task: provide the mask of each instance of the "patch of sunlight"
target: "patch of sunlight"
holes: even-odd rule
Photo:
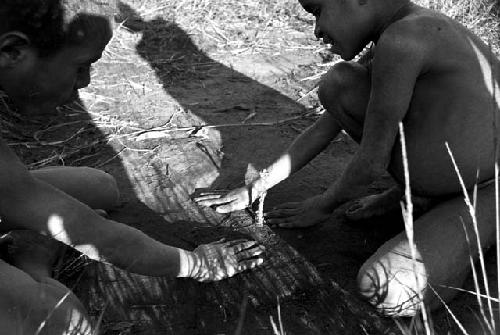
[[[277,180],[281,181],[285,179],[290,175],[292,162],[289,154],[279,157],[279,160],[274,164],[268,167],[264,167],[269,170],[273,170],[273,180]],[[260,177],[261,171],[257,170],[257,169],[253,164],[249,163],[245,175],[245,184],[248,184],[254,180]],[[280,166],[279,173],[275,171],[275,166]]]
[[[254,180],[259,176],[259,173],[252,163],[249,163],[245,174],[245,184],[248,184]]]
[[[496,60],[496,57],[491,51],[489,55],[486,55],[480,50],[472,39],[468,38],[469,42],[473,49],[476,54],[483,76],[485,85],[492,98],[495,102],[497,109],[500,109],[500,89],[498,81],[498,73],[496,73],[492,67],[492,60]]]
[[[84,244],[86,245],[81,245],[77,246],[77,250],[84,254],[90,258],[96,260],[97,260],[101,259],[100,254],[96,247],[94,245],[88,244]]]
[[[92,259],[99,259],[99,253],[95,246],[88,244],[75,246],[72,242],[67,232],[64,227],[64,219],[60,216],[56,214],[52,214],[49,218],[47,224],[50,235],[60,241],[68,245],[72,245],[78,250],[86,255]]]
[[[50,235],[57,239],[58,240],[63,242],[67,244],[71,244],[71,241],[64,227],[64,219],[60,216],[56,214],[51,214],[53,215],[49,216],[47,224]]]

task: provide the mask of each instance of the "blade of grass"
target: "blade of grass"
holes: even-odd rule
[[[476,296],[477,294],[476,292],[467,290],[462,288],[455,287],[443,285],[441,285],[441,287],[455,290],[470,294]],[[492,296],[487,296],[483,294],[480,294],[480,297],[485,299],[489,299],[493,301],[493,302],[500,303],[500,301],[498,298],[490,297]]]
[[[405,195],[406,205],[401,203],[405,226],[405,230],[409,243],[413,267],[413,271],[415,275],[416,285],[417,289],[416,290],[421,307],[421,311],[425,330],[427,335],[431,334],[430,326],[427,312],[422,293],[420,289],[420,279],[417,272],[416,247],[414,240],[413,217],[413,205],[411,195],[409,172],[408,161],[404,131],[402,121],[399,124],[400,141],[401,141],[403,161],[405,181]]]
[[[240,307],[240,315],[236,329],[234,333],[234,335],[239,335],[242,333],[244,322],[246,316],[246,312],[248,304],[248,295],[249,294],[245,293],[241,304]]]
[[[462,223],[465,234],[467,244],[469,248],[469,255],[470,263],[472,271],[474,283],[474,286],[476,290],[476,296],[480,310],[480,312],[484,320],[487,320],[486,313],[485,315],[484,307],[483,303],[481,299],[482,293],[481,295],[480,287],[477,274],[477,271],[474,265],[474,261],[472,256],[473,254],[471,243],[468,232],[467,231],[466,225],[462,217],[460,217],[460,219]]]
[[[273,334],[278,335],[286,335],[283,325],[281,315],[281,310],[280,306],[279,297],[277,297],[277,306],[278,318],[279,330],[273,318],[273,316],[270,316],[270,320],[273,330]]]
[[[460,329],[464,335],[468,335],[467,331],[465,329],[462,324],[454,314],[448,306],[442,299],[434,288],[429,284],[428,286],[434,293],[443,305],[449,314]]]
[[[494,155],[495,168],[494,169],[495,195],[495,213],[496,237],[497,275],[497,295],[500,295],[500,224],[499,201],[500,195],[498,179],[499,181],[499,154],[498,125],[498,113],[497,111],[498,107],[496,101],[497,84],[496,77],[496,68],[491,64],[494,64],[493,59],[495,57],[490,42],[489,44],[490,53],[489,54],[490,58],[489,62],[492,69],[491,74],[492,96],[493,127]],[[500,308],[499,310],[499,320],[500,318]]]
[[[479,260],[483,277],[483,283],[485,291],[487,296],[491,296],[490,293],[487,276],[485,265],[483,252],[481,246],[481,239],[479,233],[477,219],[475,209],[471,202],[468,192],[450,147],[448,142],[444,142],[460,183],[464,197],[465,202],[472,220],[474,232],[475,232],[476,238],[477,247],[479,255]],[[490,321],[485,320],[493,334],[493,327],[490,323],[494,322],[493,318],[493,310],[491,300],[488,300],[488,309],[490,317]]]

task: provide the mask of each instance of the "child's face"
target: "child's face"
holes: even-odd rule
[[[340,55],[344,60],[349,60],[358,54],[369,41],[367,38],[369,26],[369,19],[363,14],[365,13],[357,0],[299,0],[304,9],[315,16],[316,20],[315,34],[317,38],[323,39],[324,43],[333,45],[331,49],[334,53]]]
[[[2,87],[12,99],[22,113],[50,111],[67,102],[73,97],[77,90],[88,86],[90,82],[91,65],[100,58],[105,47],[110,37],[95,39],[79,45],[65,47],[48,57],[39,57],[34,50],[32,59],[21,67],[16,76]]]

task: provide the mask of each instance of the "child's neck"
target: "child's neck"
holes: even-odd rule
[[[387,27],[393,23],[408,15],[414,5],[411,1],[405,0],[399,1],[394,1],[395,3],[389,9],[386,4],[382,4],[381,8],[385,7],[386,10],[382,10],[378,22],[376,31],[372,39],[375,44],[378,40]]]

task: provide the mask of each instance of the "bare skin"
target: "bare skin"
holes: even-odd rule
[[[265,249],[254,241],[240,241],[207,244],[190,251],[168,246],[153,239],[136,229],[100,216],[92,209],[107,209],[116,204],[119,195],[114,178],[101,171],[87,168],[51,168],[30,173],[4,140],[0,139],[0,232],[4,233],[13,230],[23,230],[41,234],[75,248],[92,259],[109,263],[131,272],[152,276],[190,277],[200,281],[220,280],[257,266],[264,261],[261,256]],[[75,91],[89,85],[91,65],[99,59],[111,36],[111,32],[93,35],[91,39],[64,46],[50,55],[42,57],[26,35],[18,31],[0,31],[0,86],[12,99],[22,113],[28,116],[57,106],[67,101]],[[34,242],[23,245],[36,244],[33,249],[25,250],[21,248],[10,265],[0,258],[0,324],[8,334],[93,334],[93,330],[83,306],[73,294],[60,283],[51,278],[50,257],[39,257],[51,254],[51,243]]]
[[[328,112],[296,139],[283,155],[267,168],[268,176],[264,181],[261,177],[245,187],[221,197],[207,195],[198,199],[202,205],[216,206],[218,211],[225,212],[243,208],[263,192],[295,172],[317,155],[343,129],[361,145],[341,177],[322,194],[299,203],[284,204],[266,215],[270,224],[286,228],[311,226],[327,220],[334,208],[365,195],[368,185],[388,170],[399,184],[404,182],[401,148],[398,133],[398,122],[403,122],[407,146],[412,192],[417,196],[441,199],[441,203],[431,209],[415,222],[415,233],[420,263],[418,272],[423,273],[420,288],[416,287],[408,242],[403,232],[385,244],[363,265],[358,277],[360,294],[368,299],[384,313],[392,315],[413,315],[418,308],[404,301],[414,302],[414,292],[423,291],[427,302],[434,308],[437,300],[431,292],[422,288],[431,283],[446,300],[456,294],[439,286],[460,286],[469,268],[468,247],[464,237],[460,214],[470,229],[458,181],[445,146],[449,143],[468,189],[494,177],[493,116],[499,113],[499,92],[492,91],[492,82],[500,83],[500,63],[481,40],[460,24],[441,14],[415,5],[408,1],[358,0],[335,1],[323,0],[299,0],[304,8],[316,17],[316,36],[333,45],[333,50],[347,60],[352,59],[369,40],[375,42],[373,59],[368,66],[349,61],[336,65],[323,79],[319,92],[320,100]],[[486,248],[494,242],[494,208],[493,185],[479,189],[481,247]]]

